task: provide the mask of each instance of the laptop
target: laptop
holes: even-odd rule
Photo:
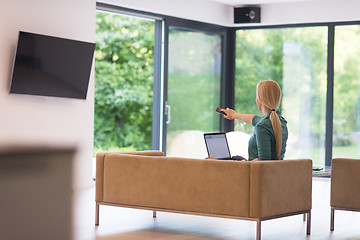
[[[206,146],[208,154],[208,158],[211,158],[225,160],[229,160],[233,159],[231,157],[226,135],[225,133],[205,133],[204,136]]]

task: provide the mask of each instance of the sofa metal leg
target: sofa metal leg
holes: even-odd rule
[[[95,218],[95,225],[98,226],[99,224],[99,204],[96,203]]]
[[[303,220],[305,223],[306,219],[306,213],[304,213],[303,216]]]
[[[311,233],[311,209],[307,214],[307,235],[310,235]]]
[[[330,225],[330,231],[334,231],[334,216],[335,210],[332,206],[331,208],[331,218],[330,222],[331,220]]]
[[[153,211],[153,218],[156,218],[157,217],[156,212],[157,211]]]
[[[261,221],[259,218],[257,221],[257,227],[256,238],[257,240],[261,240]]]

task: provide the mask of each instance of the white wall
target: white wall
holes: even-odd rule
[[[269,4],[264,4],[261,8],[262,25],[284,24],[297,23],[329,22],[348,21],[360,21],[360,1],[356,0],[315,0],[313,1],[287,3]]]
[[[340,21],[347,21],[360,20],[360,0],[307,0],[295,2],[266,4],[260,5],[261,9],[261,24],[233,24],[233,6],[225,5],[217,2],[201,0],[182,0],[180,1],[170,0],[100,0],[99,1],[116,5],[123,7],[173,16],[216,24],[227,26],[246,26],[269,25],[296,23],[329,22]],[[240,7],[240,4],[235,7]]]
[[[82,100],[48,97],[8,94],[15,49],[19,30],[91,42],[95,42],[95,0],[30,0],[2,0],[0,11],[0,110],[0,145],[21,144],[47,146],[69,145],[77,147],[77,153],[74,163],[74,188],[80,188],[92,186],[92,159],[93,139],[94,73],[91,74],[87,100]]]
[[[215,24],[222,25],[227,25],[231,22],[233,17],[232,12],[233,7],[213,1],[205,0],[100,0],[97,2],[101,2],[128,8],[133,9],[165,15],[188,19],[193,20]]]

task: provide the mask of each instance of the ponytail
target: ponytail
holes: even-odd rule
[[[280,158],[282,146],[282,134],[281,123],[278,115],[275,110],[272,110],[270,115],[270,119],[273,130],[275,134],[276,150],[277,156],[279,160]]]
[[[282,146],[282,132],[281,123],[278,115],[275,110],[280,106],[281,96],[281,91],[280,87],[277,82],[270,80],[266,80],[258,83],[257,88],[257,98],[266,108],[271,109],[270,119],[271,123],[275,136],[276,147],[276,151],[278,159],[280,159]]]

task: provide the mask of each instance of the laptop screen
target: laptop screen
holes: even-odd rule
[[[222,159],[231,159],[230,153],[225,133],[206,133],[208,134],[204,134],[205,141],[209,157],[209,158]]]

